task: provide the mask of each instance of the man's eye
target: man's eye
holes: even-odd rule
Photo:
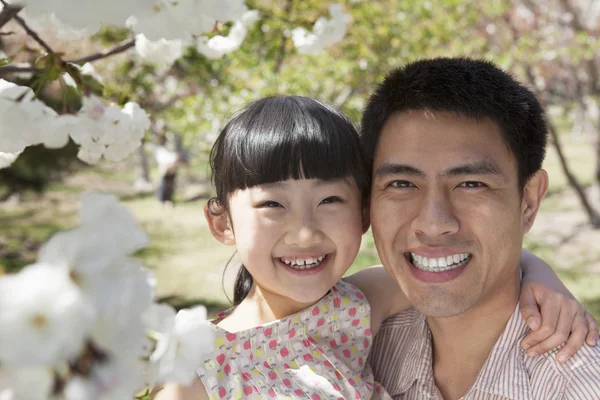
[[[343,202],[343,201],[340,197],[336,196],[329,196],[321,201],[321,204],[329,204],[334,203]]]
[[[265,201],[263,202],[258,204],[257,207],[258,208],[274,208],[281,207],[281,204],[277,202],[273,201]]]
[[[459,183],[459,187],[470,188],[472,189],[477,188],[483,188],[488,186],[482,182],[476,181],[467,181],[460,184]]]
[[[386,186],[402,189],[405,188],[415,187],[415,185],[408,181],[400,180],[396,180],[391,182]]]

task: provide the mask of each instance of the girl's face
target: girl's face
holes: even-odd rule
[[[269,294],[288,299],[302,308],[316,302],[336,284],[351,265],[359,250],[362,235],[368,226],[368,222],[363,220],[360,191],[354,179],[349,177],[328,181],[313,179],[287,180],[236,191],[229,196],[229,209],[231,234],[244,265],[252,275],[256,284],[265,296]]]

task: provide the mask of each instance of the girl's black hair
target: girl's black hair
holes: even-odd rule
[[[352,123],[342,114],[330,106],[313,99],[299,96],[281,96],[264,98],[250,104],[234,116],[223,129],[214,143],[210,156],[210,165],[212,172],[212,180],[216,190],[216,198],[209,201],[211,213],[228,212],[228,196],[236,190],[289,179],[319,179],[328,180],[352,176],[361,190],[363,203],[367,198],[369,186],[369,177],[363,164],[358,134]],[[234,305],[239,304],[248,294],[253,284],[253,278],[242,264],[234,288]]]

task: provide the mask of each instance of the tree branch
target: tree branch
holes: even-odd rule
[[[121,53],[129,49],[135,45],[135,39],[130,39],[120,44],[114,48],[110,49],[83,57],[67,61],[69,63],[82,64],[99,60],[117,54]],[[0,76],[12,73],[22,73],[26,72],[35,73],[41,73],[45,70],[33,67],[31,64],[13,64],[0,67]]]
[[[146,110],[150,111],[154,114],[159,113],[174,105],[178,101],[186,98],[192,96],[197,95],[200,91],[198,87],[192,86],[187,90],[183,93],[174,94],[174,95],[164,102],[157,102],[150,101],[141,103],[140,106]]]
[[[564,12],[569,12],[572,16],[570,24],[573,30],[578,33],[582,33],[587,35],[591,35],[591,33],[584,25],[578,12],[572,5],[568,0],[560,0],[561,6]],[[600,92],[599,79],[599,72],[593,58],[585,62],[588,70],[590,81],[590,91],[597,96]]]
[[[14,64],[10,65],[0,67],[0,76],[13,73],[39,73],[43,72],[43,69],[36,68],[28,64]]]
[[[23,9],[23,6],[10,4],[6,4],[3,0],[2,3],[4,7],[0,13],[0,29],[16,15]]]
[[[80,58],[67,61],[67,62],[77,64],[82,64],[95,61],[109,57],[126,51],[131,48],[135,46],[135,38],[133,38],[125,41],[113,48],[109,49]]]
[[[273,71],[277,75],[280,71],[282,66],[285,53],[285,48],[287,40],[286,36],[282,34],[282,41],[280,45],[279,51],[276,57],[275,65]],[[293,0],[287,0],[285,5],[284,12],[287,15],[289,15],[292,9],[293,5]]]
[[[548,131],[552,140],[551,142],[556,150],[562,170],[566,177],[570,187],[574,190],[579,199],[581,204],[588,216],[590,224],[596,229],[600,228],[600,215],[594,208],[588,198],[583,188],[571,170],[566,157],[564,153],[559,139],[559,135],[557,129],[550,119],[547,122]],[[532,85],[535,80],[535,76],[531,66],[526,66],[526,74],[529,81]]]
[[[21,17],[17,15],[12,16],[27,33],[30,36],[37,42],[50,54],[54,54],[54,52],[52,48],[34,31],[33,31]]]

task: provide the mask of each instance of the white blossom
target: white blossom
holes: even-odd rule
[[[243,0],[193,0],[174,2],[166,0],[152,0],[138,10],[129,21],[129,25],[133,28],[135,32],[142,33],[150,40],[154,41],[163,38],[168,40],[179,39],[190,42],[193,38],[211,30],[217,21],[221,22],[239,19],[247,10]]]
[[[42,143],[51,148],[63,147],[68,142],[68,135],[60,128],[56,113],[42,102],[35,98],[33,91],[27,87],[19,86],[0,78],[0,122],[0,152],[11,153],[17,153],[23,151],[25,147]]]
[[[100,365],[94,370],[93,376],[94,381],[100,389],[98,400],[131,400],[133,395],[141,389],[155,383],[146,380],[146,375],[144,371],[147,365],[139,359],[122,357],[117,360],[106,364]]]
[[[169,382],[187,385],[192,383],[196,376],[196,371],[203,363],[202,355],[208,352],[212,349],[214,341],[214,333],[206,320],[207,315],[206,308],[202,306],[181,310],[175,315],[173,310],[164,305],[154,306],[144,317],[149,326],[150,330],[154,331],[157,338],[156,348],[151,357],[151,361],[158,365],[158,382]]]
[[[87,377],[77,376],[71,378],[64,389],[64,400],[81,400],[85,399],[102,400],[132,400],[137,392],[147,385],[144,371],[145,365],[141,360],[119,358],[121,359],[112,360],[94,365]]]
[[[94,308],[88,300],[72,282],[66,273],[46,264],[39,263],[24,268],[19,273],[0,276],[0,363],[4,366],[25,366],[45,364],[49,365],[70,359],[78,354],[93,325],[95,314]]]
[[[8,167],[17,159],[20,154],[20,152],[12,153],[8,153],[0,152],[0,169]]]
[[[148,244],[148,237],[137,224],[134,217],[127,207],[119,203],[115,195],[96,193],[87,193],[82,196],[80,211],[81,224],[78,228],[57,233],[40,248],[38,261],[66,271],[83,292],[93,300],[97,308],[101,311],[106,307],[118,286],[118,280],[127,277],[121,272],[128,269],[131,263],[126,257]]]
[[[332,4],[329,8],[331,16],[331,20],[324,17],[319,18],[314,24],[312,32],[308,32],[306,29],[299,27],[292,30],[292,39],[299,53],[304,54],[315,54],[322,53],[328,47],[342,40],[346,32],[346,20],[347,16],[343,11],[341,5],[337,4]]]
[[[143,356],[148,349],[149,342],[145,335],[145,328],[142,322],[142,314],[152,305],[153,291],[149,282],[151,278],[150,272],[141,267],[139,263],[132,261],[127,262],[123,260],[118,271],[112,271],[105,273],[111,285],[106,285],[106,302],[102,307],[91,333],[92,341],[113,357],[130,357],[134,358]]]
[[[87,379],[82,376],[73,376],[68,382],[65,387],[63,391],[64,400],[96,399],[98,396],[98,390],[95,384],[91,380]]]
[[[0,367],[0,400],[47,400],[53,385],[53,376],[51,368],[40,366],[35,367],[19,368],[13,368],[9,369]]]
[[[259,16],[258,12],[254,10],[245,12],[240,20],[235,21],[227,36],[218,35],[209,39],[204,36],[199,37],[196,44],[197,51],[210,59],[216,59],[220,58],[224,55],[232,52],[238,49],[243,42],[247,34],[248,29],[255,23]]]
[[[148,2],[145,0],[121,0],[117,3],[110,1],[93,1],[71,0],[25,0],[26,12],[34,17],[50,13],[54,13],[56,17],[63,24],[79,29],[86,29],[93,33],[97,31],[102,25],[114,25],[123,26],[127,18],[140,8],[147,7]]]
[[[81,70],[80,70],[83,75],[87,75],[92,77],[96,80],[101,83],[103,82],[103,78],[102,77],[97,71],[93,65],[92,63],[88,62],[81,66]]]
[[[182,56],[183,52],[183,42],[180,40],[167,40],[163,38],[156,41],[151,41],[143,34],[137,34],[135,41],[135,48],[140,57],[145,61],[155,64],[160,68],[170,67],[174,62]]]
[[[24,18],[30,28],[34,30],[39,35],[44,38],[55,38],[55,39],[67,42],[81,40],[85,38],[89,33],[85,26],[79,29],[66,24],[58,18],[54,12],[48,12],[37,15],[30,15],[25,12]]]
[[[146,131],[150,125],[150,121],[145,111],[141,109],[137,103],[127,103],[122,109],[114,105],[105,106],[101,100],[94,96],[83,98],[83,106],[77,115],[68,115],[60,117],[64,122],[65,129],[76,143],[80,145],[79,158],[91,164],[96,163],[102,156],[111,161],[121,161],[141,145],[141,141]]]

